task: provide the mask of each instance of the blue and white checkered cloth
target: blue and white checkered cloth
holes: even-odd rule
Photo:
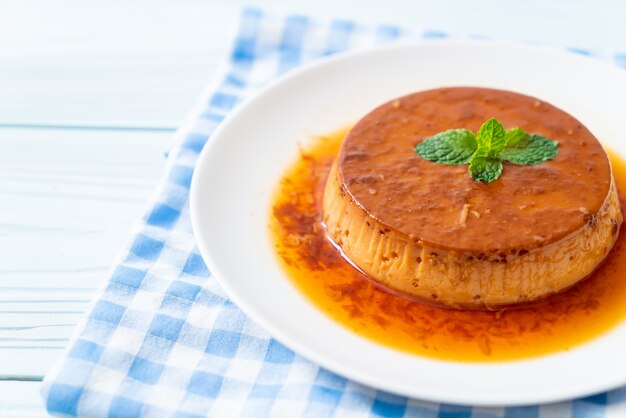
[[[446,33],[434,32],[412,34],[392,25],[364,26],[345,20],[323,21],[297,15],[278,17],[267,16],[260,10],[248,9],[243,12],[231,55],[218,80],[183,128],[177,134],[168,158],[167,170],[151,208],[135,229],[132,242],[97,295],[85,318],[79,326],[65,354],[45,379],[42,391],[48,411],[53,414],[86,417],[301,417],[464,417],[575,417],[626,416],[626,388],[586,398],[558,404],[526,407],[492,408],[463,407],[430,403],[398,396],[360,385],[319,367],[284,347],[250,319],[230,301],[203,263],[195,244],[189,217],[189,186],[197,156],[217,125],[248,93],[277,75],[306,62],[350,48],[363,47],[405,36],[428,38],[446,37]],[[626,54],[615,54],[611,58],[626,68]]]

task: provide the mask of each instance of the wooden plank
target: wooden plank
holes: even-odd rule
[[[30,345],[18,346],[15,348],[4,348],[0,350],[0,355],[3,359],[0,365],[2,369],[0,376],[6,376],[12,379],[17,377],[24,378],[42,379],[60,357],[64,349],[57,347],[52,348],[34,347]]]
[[[163,58],[156,57],[134,58],[126,60],[114,56],[103,62],[87,57],[80,59],[64,57],[49,57],[34,61],[23,59],[0,59],[0,126],[8,124],[26,125],[33,124],[46,124],[60,126],[91,126],[156,127],[173,130],[183,119],[190,106],[198,97],[206,82],[207,71],[211,66],[210,58],[198,57],[169,57],[172,62],[159,62]]]
[[[120,126],[176,128],[200,94],[217,62],[228,46],[223,33],[212,43],[214,28],[204,22],[211,14],[211,7],[197,2],[181,2],[176,4],[140,2],[132,6],[119,2],[95,4],[66,0],[54,6],[44,1],[17,2],[2,7],[0,21],[0,124],[47,124],[61,126]]]
[[[0,381],[0,417],[23,418],[33,418],[50,417],[45,411],[43,401],[39,393],[41,382],[5,381]]]
[[[0,129],[0,147],[4,150],[0,155],[0,240],[0,275],[15,285],[56,287],[59,282],[45,279],[47,273],[55,276],[67,274],[71,282],[78,287],[84,287],[86,281],[91,289],[106,271],[127,237],[132,223],[147,207],[147,201],[153,192],[164,167],[164,150],[172,134],[153,132],[107,132],[50,130]],[[0,284],[0,288],[8,285],[5,279]]]
[[[97,287],[107,276],[114,258],[127,240],[132,224],[142,215],[162,173],[165,161],[164,154],[172,134],[168,132],[110,131],[43,129],[0,129],[0,200],[0,315],[0,375],[43,376],[61,352]]]

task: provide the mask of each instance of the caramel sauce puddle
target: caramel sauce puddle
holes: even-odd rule
[[[270,223],[273,245],[287,275],[298,289],[318,308],[337,322],[358,334],[377,343],[416,355],[445,360],[472,362],[486,362],[521,359],[565,351],[603,334],[626,318],[626,234],[621,233],[607,259],[590,277],[568,291],[551,297],[543,302],[517,309],[494,311],[471,311],[450,309],[419,302],[388,291],[375,284],[345,260],[327,238],[321,223],[321,200],[326,177],[346,132],[342,130],[329,136],[317,138],[284,173],[273,202]],[[617,185],[626,187],[626,164],[616,156],[611,155],[613,172]],[[622,208],[626,205],[620,194]]]

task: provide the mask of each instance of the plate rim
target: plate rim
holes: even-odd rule
[[[389,391],[409,398],[460,405],[492,407],[532,405],[563,401],[604,392],[626,384],[626,372],[621,378],[617,378],[591,388],[582,388],[555,395],[553,394],[528,398],[521,396],[505,400],[477,399],[473,396],[467,397],[457,393],[449,397],[440,393],[422,393],[418,396],[411,390],[390,384],[384,384],[367,373],[361,373],[343,365],[303,345],[269,321],[253,306],[239,296],[222,273],[219,261],[215,260],[208,248],[205,236],[200,232],[202,223],[201,209],[198,205],[200,191],[199,187],[203,161],[207,159],[217,145],[222,134],[237,117],[258,100],[280,85],[321,67],[332,66],[336,62],[350,59],[356,56],[368,55],[381,50],[388,50],[427,46],[486,46],[496,48],[509,47],[536,51],[540,50],[597,65],[603,67],[603,71],[612,71],[626,78],[626,73],[617,66],[601,60],[554,47],[501,40],[491,40],[444,39],[440,40],[404,40],[381,46],[356,49],[317,59],[310,63],[302,65],[270,81],[252,93],[240,104],[228,114],[211,135],[211,139],[206,143],[197,159],[191,182],[189,200],[192,228],[201,255],[209,270],[234,303],[246,314],[285,346],[320,366],[347,378],[374,388]],[[514,363],[509,361],[489,363],[459,363],[479,367]],[[394,350],[399,356],[412,356],[403,352]],[[342,326],[346,332],[355,333]],[[613,329],[602,335],[611,333]],[[303,293],[297,288],[297,293]]]

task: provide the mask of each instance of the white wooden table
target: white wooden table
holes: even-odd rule
[[[116,1],[98,2],[71,0],[52,2],[40,0],[0,1],[0,416],[46,416],[38,391],[43,376],[61,352],[97,286],[106,278],[112,261],[129,236],[130,227],[143,211],[163,169],[165,146],[230,46],[227,40],[244,1]],[[460,33],[485,33],[500,37],[599,50],[626,49],[626,3],[620,0],[609,1],[473,0],[424,1],[304,0],[297,2],[266,0],[258,5],[277,11],[291,11],[395,23],[418,30],[437,29]]]

